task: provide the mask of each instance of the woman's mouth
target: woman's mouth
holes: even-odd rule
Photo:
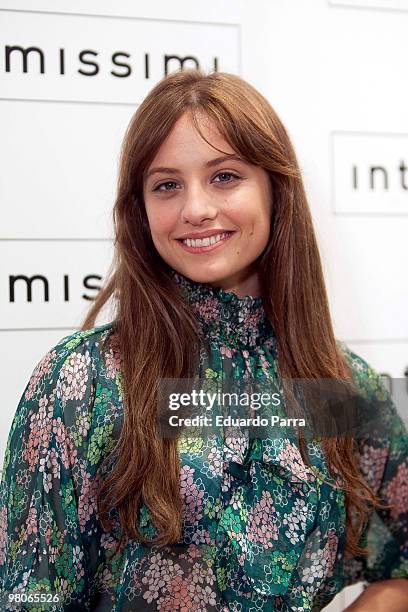
[[[201,238],[195,238],[177,239],[182,248],[188,252],[197,254],[207,252],[223,246],[235,232],[233,231],[226,231],[209,237]]]

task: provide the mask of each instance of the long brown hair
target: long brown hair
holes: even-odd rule
[[[115,236],[115,257],[108,277],[86,317],[81,329],[92,327],[100,310],[112,297],[116,311],[115,326],[122,359],[122,380],[125,404],[123,427],[114,453],[115,459],[112,469],[102,483],[97,498],[100,520],[105,529],[112,528],[107,513],[114,506],[117,511],[121,529],[120,548],[126,537],[139,539],[143,543],[168,544],[177,542],[181,535],[180,463],[177,440],[159,438],[156,429],[156,403],[157,381],[162,378],[190,378],[194,377],[197,355],[190,347],[197,346],[199,335],[195,319],[188,304],[181,297],[170,277],[170,269],[157,252],[152,241],[143,198],[144,175],[159,148],[181,115],[188,112],[200,134],[199,116],[203,114],[211,120],[231,147],[246,160],[265,169],[270,174],[273,196],[270,238],[258,266],[264,306],[275,332],[279,348],[279,372],[285,378],[328,378],[351,379],[351,372],[336,342],[333,331],[319,253],[309,209],[296,156],[288,134],[269,102],[254,88],[239,77],[228,73],[204,73],[198,70],[189,70],[170,74],[155,86],[137,109],[128,127],[122,147],[117,195],[113,213]],[[370,510],[378,501],[358,470],[353,439],[343,438],[324,438],[323,444],[327,463],[343,479],[346,502],[346,551],[351,554],[364,554],[366,550],[358,546],[361,530]],[[141,533],[139,512],[143,503],[149,509],[157,534],[156,538],[149,540]],[[305,445],[301,442],[301,451],[305,455]]]

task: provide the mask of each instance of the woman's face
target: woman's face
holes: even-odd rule
[[[272,193],[268,174],[263,168],[251,164],[239,158],[228,158],[205,142],[195,129],[188,116],[184,114],[177,122],[147,170],[144,185],[144,199],[153,242],[160,255],[173,269],[194,281],[211,284],[236,293],[240,297],[247,295],[258,296],[260,291],[255,262],[266,246],[269,237]],[[207,118],[202,117],[200,127],[206,139],[219,149],[228,153],[236,154]]]

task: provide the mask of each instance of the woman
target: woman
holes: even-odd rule
[[[284,127],[267,101],[250,85],[233,74],[187,71],[169,75],[155,86],[134,114],[124,140],[114,218],[116,248],[114,266],[87,317],[83,329],[61,340],[39,363],[29,381],[14,418],[6,452],[1,497],[1,573],[4,592],[50,592],[58,596],[57,610],[320,610],[345,585],[362,579],[372,583],[350,610],[408,610],[407,435],[378,374],[334,337],[313,226],[295,154]],[[358,450],[350,437],[294,441],[292,437],[256,438],[225,436],[161,438],[156,425],[159,380],[197,377],[215,380],[265,380],[277,385],[284,379],[347,379],[370,400],[383,399],[394,434],[387,439],[362,440]],[[111,298],[117,313],[112,323],[95,327],[96,316]]]

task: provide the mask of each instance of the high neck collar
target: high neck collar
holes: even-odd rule
[[[255,297],[251,296],[239,297],[234,293],[211,285],[194,281],[172,269],[171,276],[180,288],[184,297],[191,305],[206,338],[212,342],[242,349],[249,348],[262,344],[273,335],[271,325],[266,315],[261,297]]]

